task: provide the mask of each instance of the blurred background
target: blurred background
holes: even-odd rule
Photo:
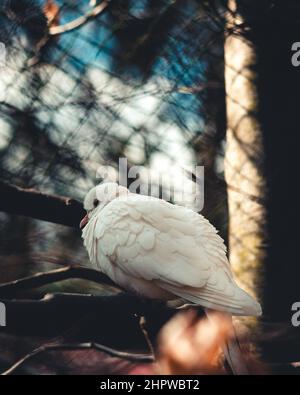
[[[225,131],[225,104],[223,66],[223,39],[221,21],[215,22],[196,1],[185,2],[153,1],[114,1],[97,17],[93,17],[76,28],[48,37],[47,31],[60,25],[64,26],[88,13],[93,5],[88,1],[9,1],[2,5],[0,40],[6,44],[7,58],[0,74],[0,173],[1,179],[19,186],[76,198],[82,200],[89,188],[100,182],[101,164],[118,170],[119,157],[127,157],[128,166],[141,165],[156,172],[175,171],[197,165],[205,165],[206,189],[204,213],[221,231],[226,238],[226,197],[222,162]],[[1,250],[4,281],[11,276],[26,274],[34,257],[44,251],[49,256],[82,262],[87,258],[82,249],[78,231],[1,213]],[[12,260],[19,266],[18,273],[11,272]]]
[[[81,201],[88,190],[100,181],[101,166],[109,166],[117,172],[119,157],[126,157],[129,166],[142,165],[150,172],[171,173],[179,188],[183,169],[192,169],[199,165],[205,168],[203,214],[216,226],[229,248],[230,261],[240,284],[262,303],[264,313],[260,326],[260,333],[291,328],[291,305],[300,300],[300,269],[298,253],[299,233],[298,225],[299,209],[297,188],[299,135],[297,114],[300,97],[300,71],[292,65],[292,44],[297,41],[300,22],[299,4],[293,0],[286,4],[277,0],[185,0],[112,0],[108,1],[86,0],[1,0],[0,5],[0,41],[6,45],[6,60],[0,64],[0,177],[2,181],[25,188],[33,188],[45,193],[71,197]],[[86,265],[89,259],[82,245],[80,230],[0,212],[0,283],[70,264]],[[299,347],[289,337],[278,345],[269,342],[262,347],[269,359],[293,361],[300,359]],[[73,280],[55,284],[39,290],[39,296],[51,291],[103,294],[103,287],[81,280]],[[165,185],[158,181],[157,188],[163,193]]]

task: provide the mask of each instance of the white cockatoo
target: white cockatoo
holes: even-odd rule
[[[182,299],[188,303],[204,307],[206,311],[215,310],[223,312],[228,315],[260,316],[261,312],[261,305],[235,283],[226,254],[226,248],[222,239],[217,233],[216,229],[201,215],[188,208],[171,204],[161,199],[130,193],[128,189],[115,183],[105,183],[92,188],[85,197],[84,204],[87,215],[81,222],[82,236],[91,262],[117,284],[124,289],[144,297],[162,300]]]

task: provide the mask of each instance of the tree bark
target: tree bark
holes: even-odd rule
[[[227,144],[225,162],[225,172],[228,185],[230,261],[243,286],[252,292],[262,303],[265,317],[273,321],[290,321],[292,303],[300,300],[300,269],[298,253],[299,233],[299,207],[297,194],[299,136],[298,119],[300,96],[300,70],[292,66],[291,59],[292,55],[291,48],[293,42],[299,40],[299,23],[297,16],[300,12],[300,5],[293,1],[282,4],[266,0],[230,0],[229,4],[228,29],[232,31],[227,36],[225,46],[225,72],[227,103]]]
[[[225,173],[228,189],[230,262],[242,286],[256,296],[260,298],[259,290],[261,286],[261,270],[265,256],[264,247],[266,243],[265,223],[266,209],[264,204],[266,191],[264,169],[264,150],[262,136],[263,132],[262,127],[257,117],[258,108],[258,88],[256,84],[257,78],[257,54],[255,49],[242,33],[238,34],[239,24],[243,23],[241,15],[229,15],[228,28],[237,30],[236,34],[229,34],[225,43],[225,71],[227,115],[227,142],[225,160]],[[230,8],[234,13],[236,8],[235,1],[230,1]]]

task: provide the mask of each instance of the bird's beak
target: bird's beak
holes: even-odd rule
[[[81,230],[86,226],[89,220],[88,214],[85,215],[85,216],[81,221],[79,226]]]

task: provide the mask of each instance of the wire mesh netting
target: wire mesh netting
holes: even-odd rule
[[[98,167],[105,163],[115,166],[119,157],[127,157],[131,164],[144,164],[150,167],[169,167],[175,164],[188,165],[201,163],[201,145],[218,145],[223,136],[224,131],[205,109],[207,101],[220,97],[219,102],[215,101],[215,113],[219,112],[220,125],[223,117],[222,98],[223,84],[221,71],[222,63],[222,30],[197,2],[161,1],[110,1],[96,16],[83,18],[99,5],[86,1],[77,2],[67,1],[9,1],[2,7],[1,22],[1,41],[6,44],[7,52],[6,64],[1,69],[1,176],[9,181],[26,186],[36,186],[80,197],[95,180]]]
[[[204,212],[225,235],[226,221],[226,204],[222,162],[225,127],[225,100],[223,74],[223,42],[224,36],[223,10],[220,4],[202,1],[132,1],[128,0],[94,1],[53,1],[8,0],[0,3],[0,40],[5,46],[5,57],[0,70],[0,175],[3,180],[21,186],[82,199],[87,190],[102,178],[101,166],[109,166],[117,171],[119,158],[126,157],[129,165],[144,165],[149,171],[172,172],[173,179],[179,178],[180,169],[196,165],[205,165],[205,199]],[[1,245],[3,254],[43,250],[47,246],[48,256],[57,255],[59,250],[72,250],[72,258],[80,243],[73,230],[63,229],[29,219],[1,214],[2,232]],[[49,245],[49,232],[53,240],[52,250]],[[158,188],[164,187],[158,179]],[[38,238],[40,243],[32,243]]]

